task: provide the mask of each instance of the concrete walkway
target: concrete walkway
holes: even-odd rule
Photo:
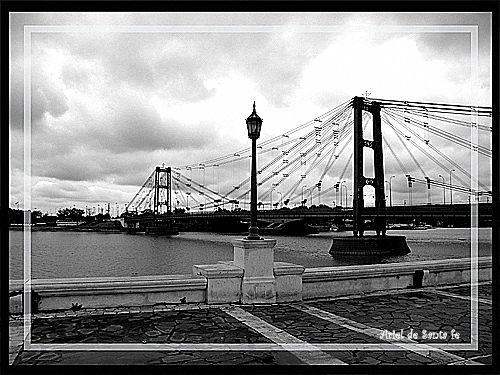
[[[470,299],[470,285],[466,285],[381,292],[311,302],[248,306],[238,305],[159,305],[155,307],[73,311],[33,315],[31,347],[22,349],[23,329],[21,317],[10,317],[10,363],[14,365],[35,364],[182,364],[195,365],[218,364],[230,365],[251,364],[279,365],[292,364],[326,364],[330,365],[361,364],[492,364],[492,320],[491,283],[480,283],[477,299]],[[477,305],[478,325],[471,324],[471,307],[474,312]]]

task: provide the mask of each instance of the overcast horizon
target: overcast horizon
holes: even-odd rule
[[[34,33],[32,39],[32,208],[51,213],[65,207],[85,208],[109,203],[123,205],[129,202],[156,165],[183,166],[232,153],[250,146],[244,119],[250,115],[254,99],[259,115],[264,118],[261,141],[277,136],[308,121],[350,99],[368,92],[370,97],[403,100],[491,106],[491,16],[485,13],[434,14],[238,13],[122,14],[72,13],[11,14],[10,208],[23,208],[23,142],[23,25],[88,25],[88,32],[54,32]],[[283,30],[266,33],[234,33],[103,32],[93,31],[91,25],[184,25],[283,25]],[[468,33],[385,32],[378,25],[479,25],[478,91],[473,98],[470,88],[471,62],[470,37]],[[480,182],[491,187],[491,158],[479,157]],[[470,155],[452,146],[444,153],[470,170]],[[391,188],[400,204],[407,191],[406,180],[399,174]],[[307,33],[296,29],[298,25],[341,27],[331,32]],[[491,133],[480,135],[479,144],[491,150]],[[429,163],[425,171],[436,180],[442,171]],[[442,199],[442,189],[433,189],[433,203]],[[397,173],[387,160],[385,177]],[[454,201],[464,203],[467,197],[457,192]],[[411,174],[419,175],[418,168],[412,165]],[[422,191],[414,199],[424,199],[426,192]]]

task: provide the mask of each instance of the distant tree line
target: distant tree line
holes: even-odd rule
[[[55,225],[57,220],[69,220],[89,222],[99,222],[110,218],[109,213],[84,216],[84,209],[72,208],[67,208],[59,209],[56,215],[50,215],[47,213],[44,214],[38,210],[31,211],[30,217],[32,224],[40,224],[44,223],[48,225]],[[29,211],[9,208],[8,214],[9,224],[23,224],[24,220],[25,214],[29,214]]]

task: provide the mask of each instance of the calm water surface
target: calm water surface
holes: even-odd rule
[[[233,260],[232,239],[244,237],[242,235],[186,232],[171,238],[139,235],[74,232],[49,232],[37,231],[32,233],[32,250],[31,257],[33,278],[50,278],[147,275],[172,274],[191,274],[192,265],[214,263],[220,260]],[[275,249],[275,261],[284,261],[303,265],[309,267],[397,262],[438,259],[470,257],[471,245],[471,229],[455,228],[438,228],[428,230],[388,231],[388,234],[398,234],[406,236],[411,253],[403,256],[366,258],[333,258],[329,253],[332,236],[350,236],[351,232],[334,233],[330,232],[304,237],[276,236],[277,242]],[[23,231],[9,231],[10,239],[10,279],[23,279]],[[480,256],[491,256],[492,247],[491,228],[480,228],[478,246]]]

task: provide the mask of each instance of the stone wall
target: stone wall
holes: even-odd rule
[[[31,290],[32,312],[42,311],[129,306],[152,306],[157,304],[206,303],[235,303],[242,302],[241,295],[244,271],[232,262],[221,262],[217,265],[194,266],[192,275],[90,278],[72,279],[39,279],[31,281]],[[338,296],[385,290],[467,283],[471,282],[471,271],[477,272],[477,281],[487,281],[492,279],[492,257],[477,258],[477,269],[471,259],[451,259],[430,261],[350,266],[311,268],[306,269],[302,266],[281,262],[273,262],[274,287],[277,303]],[[9,286],[10,294],[10,313],[21,313],[23,308],[23,283],[19,281],[11,281]]]
[[[304,299],[311,299],[354,294],[384,290],[466,283],[471,282],[471,273],[472,265],[470,257],[462,259],[452,259],[412,262],[334,267],[309,268],[305,270],[302,280],[303,286],[302,295]],[[492,279],[492,257],[482,257],[477,259],[478,282]]]

